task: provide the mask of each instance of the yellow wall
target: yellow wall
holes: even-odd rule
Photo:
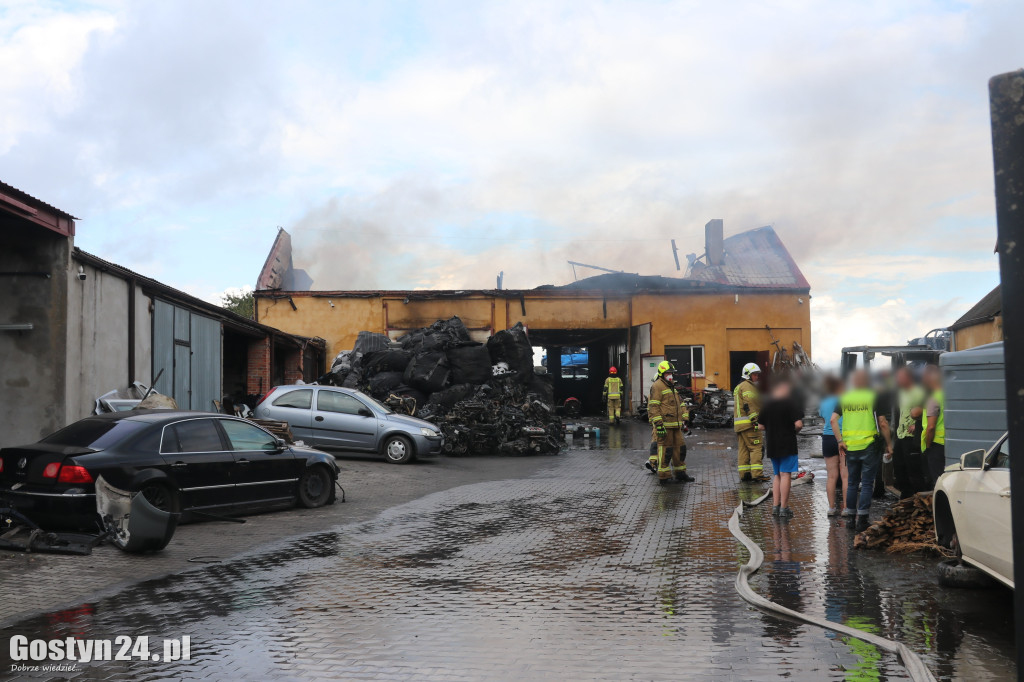
[[[963,350],[1003,340],[1002,316],[996,316],[993,320],[981,323],[955,331],[956,350]]]
[[[296,292],[289,294],[298,310],[293,310],[287,298],[257,298],[258,321],[291,333],[322,337],[327,341],[329,364],[337,352],[352,348],[359,330],[380,332],[418,328],[457,314],[470,329],[501,330],[521,321],[533,329],[621,329],[651,323],[651,355],[662,355],[666,345],[704,345],[707,379],[726,387],[729,382],[729,350],[774,351],[765,324],[770,325],[776,337],[789,349],[795,340],[810,354],[810,308],[808,294],[787,293],[697,294],[693,293],[647,294],[608,296],[592,292],[546,292],[542,290],[524,293],[524,301],[475,292],[459,298],[404,301],[404,294],[373,295],[363,298],[341,298],[322,293]]]
[[[770,325],[774,336],[791,352],[793,341],[800,343],[807,353],[811,354],[810,311],[808,295],[795,293],[744,293],[737,296],[733,294],[708,294],[684,296],[638,295],[633,298],[633,324],[651,321],[651,355],[664,355],[666,346],[704,345],[706,381],[695,381],[695,387],[700,388],[707,382],[717,383],[721,387],[729,388],[729,351],[775,351],[766,325]]]

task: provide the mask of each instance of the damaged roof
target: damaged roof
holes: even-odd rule
[[[789,289],[809,291],[810,285],[773,228],[766,226],[737,234],[723,240],[724,262],[720,265],[712,265],[697,260],[691,265],[688,275],[689,279],[743,288]]]
[[[954,323],[948,328],[954,331],[992,320],[1002,313],[1001,287],[998,285],[977,303]]]

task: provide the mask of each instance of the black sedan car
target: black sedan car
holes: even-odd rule
[[[95,482],[100,476],[113,487],[142,494],[160,510],[182,513],[184,519],[287,507],[297,504],[311,508],[333,502],[338,470],[333,457],[320,451],[291,446],[249,421],[213,413],[160,410],[140,410],[92,416],[70,425],[33,445],[0,449],[0,501],[6,501],[44,528],[97,528]]]

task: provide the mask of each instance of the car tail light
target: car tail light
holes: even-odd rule
[[[60,464],[56,462],[51,463],[47,464],[43,471],[42,476],[45,478],[57,478],[60,468]]]
[[[275,389],[270,389],[272,390],[268,391],[260,397],[256,403],[256,408],[273,393]]]
[[[58,482],[63,483],[92,483],[93,479],[89,472],[84,467],[75,465],[60,467]]]

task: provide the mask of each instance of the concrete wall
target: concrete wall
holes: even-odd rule
[[[65,389],[66,307],[68,264],[72,245],[70,239],[43,228],[4,216],[0,218],[0,272],[46,272],[50,277],[22,275],[0,277],[0,324],[28,323],[34,325],[32,331],[0,331],[0,390],[3,396],[0,414],[0,447],[31,443],[63,426],[65,422],[64,397]]]
[[[955,331],[956,350],[965,350],[979,346],[1004,340],[1001,316],[996,316],[993,320],[984,322]]]
[[[520,321],[533,329],[626,329],[650,323],[650,355],[664,355],[665,346],[704,345],[707,380],[694,382],[698,389],[710,380],[726,387],[729,383],[729,351],[775,351],[765,325],[770,325],[776,338],[790,351],[795,340],[811,354],[810,300],[806,293],[764,293],[720,294],[690,293],[615,295],[540,290],[525,293],[522,302],[517,298],[504,298],[478,292],[459,297],[404,302],[404,295],[393,295],[341,298],[318,293],[292,292],[295,310],[287,299],[256,298],[259,321],[291,333],[326,338],[329,364],[338,351],[351,349],[360,330],[383,333],[391,329],[414,329],[457,314],[470,328],[505,329]]]
[[[128,297],[129,285],[127,281],[73,260],[73,272],[68,282],[67,370],[66,417],[69,424],[92,413],[96,397],[111,390],[127,388],[128,382]],[[83,282],[77,276],[79,265],[83,268],[86,278]]]

